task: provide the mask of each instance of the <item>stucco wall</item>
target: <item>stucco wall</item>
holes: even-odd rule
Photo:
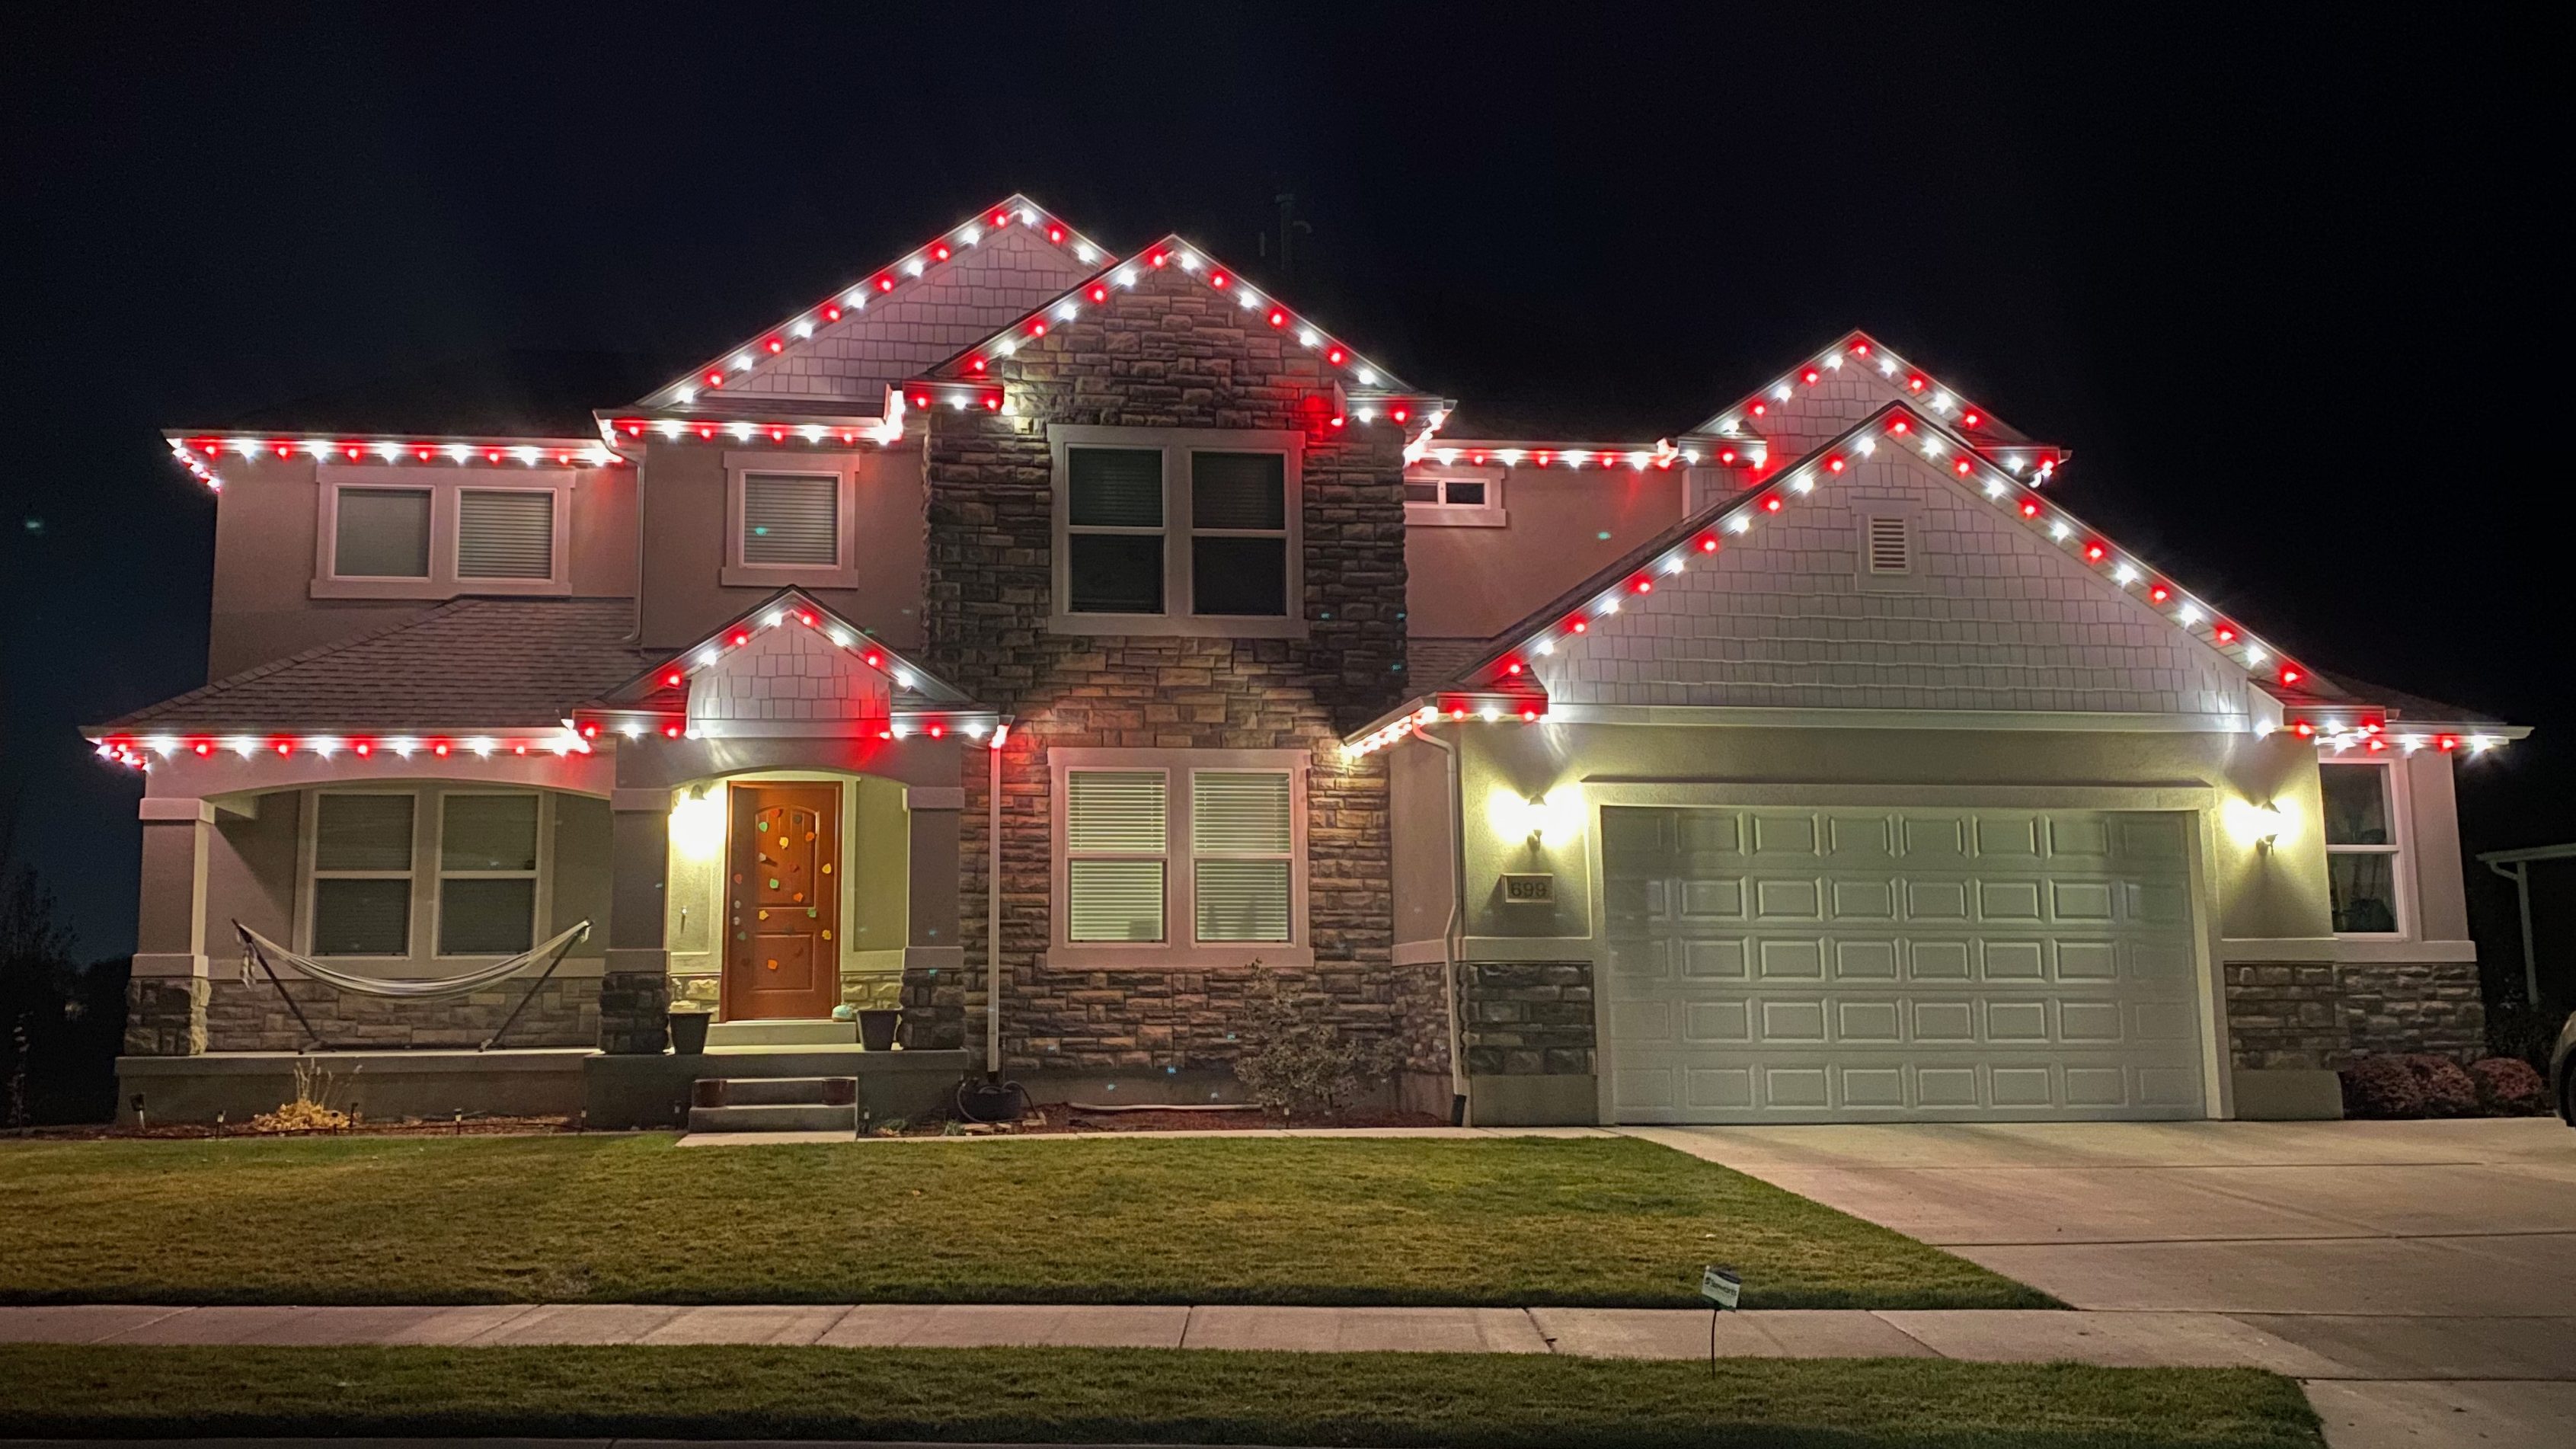
[[[1503,527],[1414,526],[1405,534],[1408,627],[1413,636],[1446,638],[1489,637],[1684,517],[1684,470],[1575,469],[1526,467],[1503,469],[1502,496],[1508,521]]]
[[[639,471],[643,519],[641,631],[647,647],[677,649],[693,644],[769,597],[786,582],[728,586],[719,582],[728,547],[728,480],[722,443],[683,443],[652,440]],[[854,461],[853,517],[859,584],[857,588],[811,590],[818,602],[901,650],[918,644],[923,535],[918,452],[907,445],[890,451],[867,448],[851,453],[821,449],[780,453],[782,465],[803,457]]]
[[[314,599],[309,594],[314,578],[320,501],[314,460],[298,457],[225,458],[220,466],[226,485],[217,507],[208,678],[218,678],[336,640],[408,620],[436,606],[437,600]],[[571,594],[591,597],[631,596],[636,586],[635,468],[573,469],[568,539]],[[480,474],[507,482],[515,476],[511,467],[469,468],[439,463],[417,465],[424,483],[470,481]]]

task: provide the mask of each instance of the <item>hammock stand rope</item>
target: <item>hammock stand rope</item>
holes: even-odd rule
[[[249,985],[252,965],[256,963],[303,1029],[311,1045],[305,1050],[331,1050],[284,984],[272,964],[272,955],[294,966],[307,977],[341,992],[399,1000],[431,1000],[464,995],[509,978],[540,957],[547,957],[545,966],[496,1030],[476,1048],[487,1051],[497,1044],[548,980],[574,944],[586,939],[592,928],[587,918],[530,950],[457,977],[429,980],[388,980],[339,971],[277,945],[236,920],[232,922],[243,949],[242,980]]]

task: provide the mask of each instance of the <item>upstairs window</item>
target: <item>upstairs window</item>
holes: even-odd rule
[[[857,461],[854,455],[795,455],[755,452],[726,453],[728,530],[720,579],[724,584],[773,587],[789,584],[838,588],[855,587],[858,581],[855,519]]]
[[[1299,479],[1303,437],[1287,432],[1057,426],[1049,430],[1056,461],[1056,570],[1052,625],[1058,632],[1286,637],[1303,633]]]
[[[1405,517],[1408,526],[1506,527],[1508,519],[1503,507],[1503,469],[1496,467],[1442,467],[1409,469],[1404,476]]]
[[[335,535],[335,573],[347,578],[428,580],[431,570],[431,493],[426,489],[349,487],[339,490]]]
[[[2404,934],[2402,855],[2399,840],[2395,766],[2380,762],[2321,762],[2319,770],[2333,929],[2337,935],[2394,936]]]
[[[568,510],[574,472],[566,469],[460,468],[453,474],[416,467],[322,465],[317,471],[318,523],[312,598],[445,599],[461,594],[558,595],[570,593],[568,566]]]

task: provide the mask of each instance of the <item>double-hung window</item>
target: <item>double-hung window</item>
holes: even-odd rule
[[[431,786],[402,790],[320,790],[312,796],[306,842],[306,937],[313,955],[404,959],[425,966],[434,958],[500,957],[529,949],[539,937],[539,913],[546,909],[544,860],[551,848],[551,798],[540,791]]]
[[[1294,432],[1197,430],[1056,425],[1049,430],[1055,470],[1055,560],[1052,626],[1057,632],[1287,637],[1303,634],[1300,475],[1303,436]]]
[[[1304,923],[1303,784],[1307,757],[1302,752],[1060,749],[1051,753],[1056,814],[1055,928],[1050,960],[1074,966],[1238,964],[1257,956],[1275,965],[1311,961]]]
[[[2407,927],[2402,851],[2399,843],[2401,815],[2395,791],[2400,782],[2392,762],[2324,762],[2319,765],[2332,927],[2337,935],[2401,936]]]
[[[318,520],[313,598],[443,599],[461,594],[561,595],[570,592],[567,552],[572,471],[560,469],[460,468],[453,476],[432,468],[324,465],[317,470]]]

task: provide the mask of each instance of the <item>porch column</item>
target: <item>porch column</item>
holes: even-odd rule
[[[607,943],[600,998],[600,1050],[620,1054],[660,1054],[666,1047],[669,992],[666,910],[670,792],[667,788],[620,788],[612,790],[611,885]]]
[[[207,801],[192,797],[145,797],[140,803],[143,839],[137,942],[129,984],[124,1053],[136,1056],[198,1055],[208,1050],[209,961],[205,925],[208,859],[213,810]]]
[[[960,786],[908,786],[904,794],[908,817],[908,927],[903,970],[903,1043],[908,1050],[965,1048],[967,991],[959,926],[960,817],[965,795]]]

